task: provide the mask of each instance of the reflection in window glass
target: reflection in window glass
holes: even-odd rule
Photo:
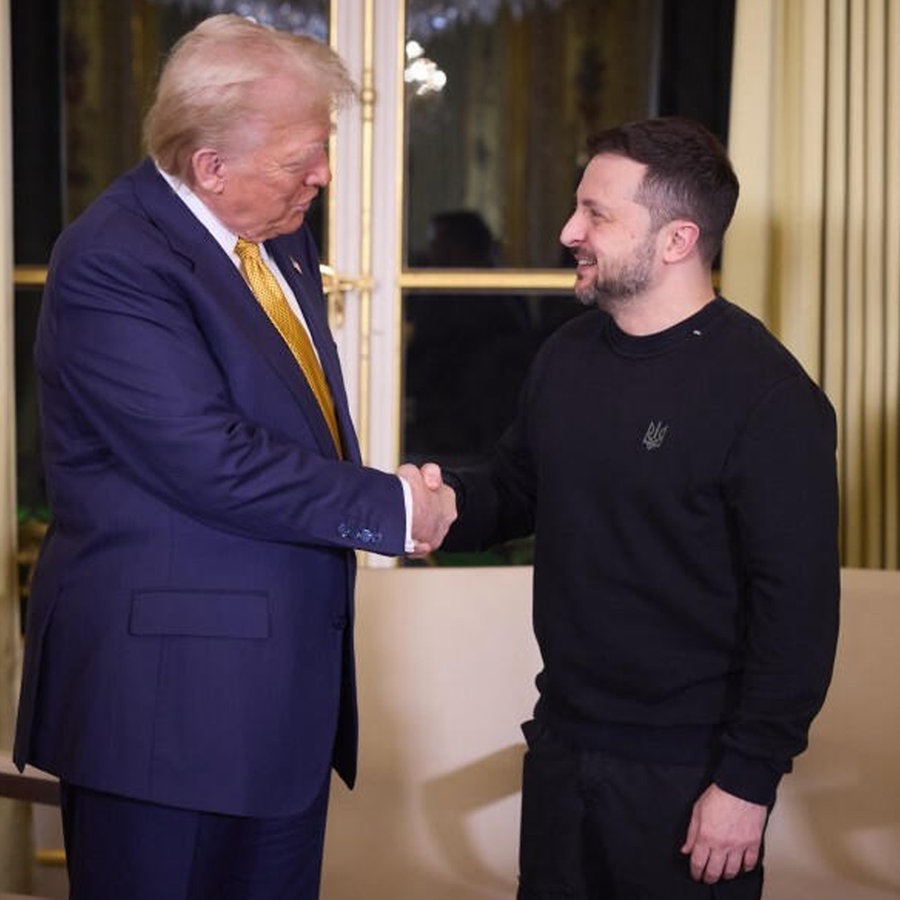
[[[469,465],[486,458],[515,413],[520,389],[537,348],[558,326],[584,309],[571,294],[546,296],[533,294],[409,293],[404,298],[404,348],[403,459],[420,463],[432,459],[449,466]]]
[[[408,293],[404,300],[404,345],[403,460],[420,464],[431,459],[450,469],[484,461],[516,413],[520,391],[537,349],[556,328],[585,309],[570,293],[557,295],[515,294]],[[500,545],[485,553],[463,554],[437,552],[428,561],[440,565],[524,565],[532,562],[531,538]]]
[[[434,265],[427,252],[430,222],[435,213],[462,207],[477,210],[497,237],[496,264],[511,267],[557,267],[561,260],[557,235],[569,208],[583,159],[580,154],[589,136],[607,124],[646,115],[651,107],[660,2],[653,0],[543,0],[482,3],[474,13],[472,4],[408,0],[407,89],[407,244],[409,265]]]
[[[525,268],[553,268],[562,264],[556,235],[571,206],[588,139],[604,127],[655,114],[682,114],[696,117],[726,142],[734,11],[734,0],[472,0],[407,0],[406,91],[406,260],[409,267],[441,265],[428,255],[433,216],[454,209],[476,210],[496,237],[496,251],[490,261],[473,264]]]
[[[204,17],[200,12],[135,0],[124,0],[114,5],[93,0],[63,0],[59,3],[63,84],[61,119],[64,124],[64,221],[69,222],[85,209],[113,179],[136,164],[142,156],[141,131],[143,114],[150,101],[159,63],[177,37]]]

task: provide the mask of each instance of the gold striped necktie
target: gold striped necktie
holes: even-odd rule
[[[333,399],[320,364],[306,330],[290,307],[276,279],[261,257],[258,244],[238,237],[235,251],[241,262],[241,270],[250,288],[298,362],[318,402],[339,454],[342,450]]]

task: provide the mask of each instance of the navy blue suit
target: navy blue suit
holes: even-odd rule
[[[60,237],[51,261],[36,343],[46,473],[53,519],[32,582],[15,756],[76,785],[170,806],[260,818],[301,812],[317,796],[332,764],[350,786],[355,778],[357,728],[352,639],[355,547],[391,555],[403,553],[405,522],[402,488],[397,477],[362,466],[325,312],[314,243],[306,227],[265,245],[299,299],[334,397],[346,461],[338,459],[327,426],[301,371],[233,264],[148,160],[120,179]]]

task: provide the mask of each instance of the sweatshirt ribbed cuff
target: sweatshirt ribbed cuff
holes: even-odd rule
[[[770,807],[774,804],[777,788],[783,773],[770,762],[756,758],[746,756],[730,749],[726,749],[715,771],[714,782],[724,791],[745,800]]]

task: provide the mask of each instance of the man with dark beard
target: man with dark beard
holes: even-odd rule
[[[762,895],[762,837],[779,780],[806,745],[809,724],[822,705],[831,675],[838,624],[839,575],[834,413],[825,395],[761,323],[716,293],[711,270],[737,199],[738,181],[719,141],[693,121],[669,117],[625,125],[600,134],[577,191],[576,208],[560,235],[577,262],[575,294],[596,308],[562,327],[542,348],[523,391],[519,412],[488,465],[445,475],[457,494],[460,517],[447,536],[445,549],[472,549],[535,532],[534,625],[543,660],[535,718],[522,726],[529,744],[524,766],[519,898],[614,898],[618,900],[754,900]],[[427,482],[437,488],[442,474],[434,463],[422,468]]]

